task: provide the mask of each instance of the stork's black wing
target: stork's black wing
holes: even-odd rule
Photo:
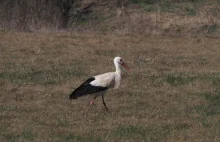
[[[89,83],[95,80],[95,79],[96,78],[92,77],[88,79],[77,88],[70,94],[69,99],[77,99],[79,97],[89,94],[91,94],[106,90],[108,89],[107,87],[97,86],[93,86]]]

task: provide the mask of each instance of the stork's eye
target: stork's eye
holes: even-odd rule
[[[120,61],[121,62],[123,62],[121,58]]]

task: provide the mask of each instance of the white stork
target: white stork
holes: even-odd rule
[[[108,109],[104,100],[104,95],[109,88],[113,88],[115,89],[119,87],[121,80],[121,66],[125,67],[128,71],[130,70],[129,68],[124,62],[121,57],[115,57],[114,59],[114,63],[116,70],[115,72],[110,72],[94,76],[88,79],[84,82],[70,94],[69,99],[76,99],[79,97],[84,96],[90,94],[95,94],[93,100],[90,101],[90,103],[89,107],[87,111],[88,113],[88,111],[94,102],[94,100],[98,97],[96,96],[102,95],[102,102],[105,107],[106,111],[108,111]]]

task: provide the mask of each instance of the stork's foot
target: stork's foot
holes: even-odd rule
[[[107,109],[109,108],[105,109],[107,108],[103,108],[103,113],[106,113],[107,114],[111,112],[112,111]]]
[[[105,108],[106,111],[108,111],[108,109],[105,102],[103,102],[103,104]]]
[[[89,107],[86,112],[87,114],[88,112],[93,104],[94,104],[94,99],[90,101],[90,103]]]
[[[94,104],[94,99],[90,101],[90,106]]]
[[[107,112],[108,110],[108,109],[104,100],[104,94],[102,94],[102,102],[106,110]]]

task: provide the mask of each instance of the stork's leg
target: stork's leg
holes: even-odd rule
[[[108,111],[108,109],[104,100],[104,92],[102,95],[102,100],[103,104],[105,107],[106,111]]]
[[[90,104],[88,109],[87,112],[88,114],[88,112],[93,104],[94,104],[94,100],[97,98],[97,94],[93,99],[93,100],[90,101]]]

